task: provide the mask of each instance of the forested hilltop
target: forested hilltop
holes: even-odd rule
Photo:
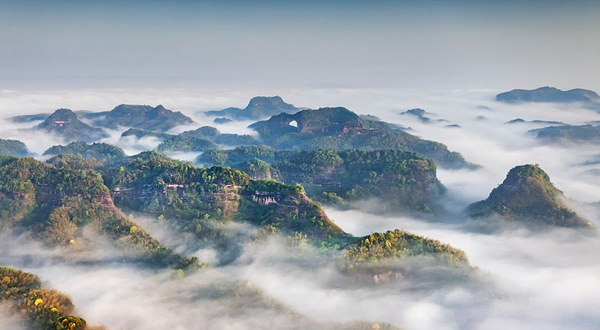
[[[197,162],[204,164],[219,164],[242,170],[255,178],[279,180],[289,184],[301,183],[310,197],[326,204],[336,204],[342,206],[361,200],[377,199],[379,212],[392,211],[413,211],[429,213],[442,211],[440,200],[445,190],[436,177],[436,166],[434,162],[416,153],[397,150],[347,150],[343,151],[325,150],[303,151],[280,151],[264,146],[251,146],[225,150],[209,150],[198,157]]]
[[[530,225],[553,226],[592,229],[593,224],[576,213],[565,204],[565,195],[553,185],[547,173],[537,165],[528,164],[515,167],[510,170],[502,183],[492,191],[487,199],[471,204],[466,211],[472,218],[479,219],[490,224],[500,225],[504,222]]]
[[[24,323],[30,328],[34,330],[107,330],[103,327],[88,326],[86,321],[80,317],[72,316],[74,312],[74,306],[69,296],[56,290],[51,290],[43,288],[42,283],[39,277],[33,274],[24,272],[20,270],[8,267],[4,267],[0,265],[0,304],[5,305],[21,315]]]
[[[124,216],[120,210],[116,208],[109,190],[104,184],[100,173],[92,169],[86,169],[63,166],[58,167],[37,161],[31,158],[19,158],[5,157],[0,159],[0,224],[3,230],[13,230],[17,232],[27,232],[33,237],[50,245],[61,246],[73,251],[83,251],[98,249],[98,236],[105,237],[115,245],[125,249],[124,257],[162,267],[167,266],[183,269],[201,266],[196,258],[191,259],[180,256],[162,245],[133,221]]]

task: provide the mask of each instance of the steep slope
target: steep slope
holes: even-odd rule
[[[44,289],[38,276],[15,269],[7,267],[0,266],[0,303],[8,305],[14,312],[19,314],[23,320],[31,329],[42,330],[100,330],[105,328],[99,327],[89,327],[84,319],[71,315],[74,311],[74,306],[71,300],[67,295],[55,290]]]
[[[488,218],[496,216],[504,220],[526,224],[546,225],[576,228],[590,228],[593,224],[579,216],[565,205],[563,201],[564,197],[561,191],[555,188],[547,174],[537,165],[522,165],[511,169],[503,183],[493,190],[487,199],[470,205],[467,210],[470,217],[477,218]]]
[[[583,89],[573,89],[565,91],[552,87],[547,86],[531,90],[516,89],[496,95],[496,100],[500,102],[510,103],[529,102],[567,103],[575,102],[588,103],[588,104],[600,102],[600,96],[596,93],[592,91]]]
[[[133,105],[121,104],[110,111],[94,113],[87,113],[84,117],[93,120],[94,125],[114,129],[120,126],[140,129],[152,131],[165,132],[177,126],[194,123],[192,119],[177,111],[177,112],[167,109],[161,105],[154,107],[147,105]]]
[[[73,111],[68,109],[58,109],[40,124],[34,127],[34,130],[39,130],[54,134],[61,137],[67,142],[76,141],[80,141],[93,142],[98,140],[107,136],[105,132],[102,129],[90,126],[81,121]]]
[[[327,149],[345,150],[350,149],[381,150],[390,149],[416,152],[432,159],[442,167],[451,168],[473,168],[477,166],[467,162],[459,153],[449,151],[447,147],[441,143],[424,140],[403,131],[388,123],[364,119],[347,109],[339,107],[337,108],[323,108],[316,110],[303,110],[292,115],[283,113],[267,120],[254,123],[250,127],[257,131],[264,143],[278,149],[297,149],[304,150]]]
[[[124,258],[143,261],[152,265],[180,268],[187,268],[191,266],[200,265],[196,259],[183,258],[161,244],[130,219],[125,218],[113,203],[112,198],[99,173],[95,171],[63,167],[58,168],[29,158],[2,158],[0,164],[0,228],[29,233],[33,237],[48,244],[67,248],[77,251],[90,251],[98,248],[98,237],[104,237],[113,245],[122,249]]]
[[[234,120],[257,120],[270,117],[282,113],[293,113],[300,110],[291,104],[285,103],[280,96],[275,96],[269,97],[259,96],[251,99],[248,105],[244,109],[236,108],[229,108],[222,110],[205,112],[206,115],[212,116],[216,116]]]
[[[20,141],[13,140],[0,139],[0,156],[7,156],[24,157],[29,155],[29,151],[24,143]]]

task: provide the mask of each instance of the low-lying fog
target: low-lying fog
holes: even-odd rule
[[[171,271],[155,272],[117,263],[92,266],[53,260],[39,246],[28,244],[26,253],[23,246],[4,240],[0,256],[5,263],[38,274],[51,286],[71,295],[80,315],[93,324],[102,324],[111,329],[161,330],[166,329],[300,329],[302,322],[264,301],[269,296],[296,312],[319,322],[340,322],[356,320],[387,322],[406,329],[422,330],[437,329],[548,329],[596,329],[600,323],[597,307],[600,303],[600,240],[596,237],[587,237],[568,230],[557,230],[541,233],[509,232],[499,235],[486,235],[462,232],[455,227],[405,217],[375,216],[356,211],[327,210],[328,214],[348,232],[358,235],[400,227],[418,234],[436,238],[466,251],[472,264],[478,268],[483,286],[454,286],[421,290],[406,290],[407,283],[389,284],[383,287],[363,287],[338,285],[344,278],[330,260],[310,248],[299,255],[275,239],[261,245],[248,244],[238,261],[225,267],[204,271],[182,278],[176,278]],[[232,281],[246,289],[257,288],[266,295],[232,298],[219,296],[216,292],[231,289]],[[171,233],[157,227],[150,227],[151,231],[170,245],[176,246]],[[212,251],[198,251],[195,255],[209,257]]]
[[[257,301],[256,297],[241,300],[220,298],[208,287],[229,287],[232,280],[248,290],[257,288],[294,311],[318,322],[342,322],[355,320],[387,322],[407,330],[586,329],[600,328],[600,239],[595,236],[585,236],[568,229],[559,229],[542,232],[512,231],[489,235],[464,231],[459,225],[443,224],[401,215],[378,216],[355,211],[344,211],[328,208],[326,213],[347,232],[358,235],[398,228],[448,243],[466,252],[472,265],[478,268],[483,286],[463,286],[436,288],[429,290],[405,290],[405,282],[382,287],[337,286],[343,278],[329,258],[309,249],[293,258],[279,240],[273,239],[263,245],[246,243],[242,255],[235,263],[176,279],[170,271],[158,273],[123,264],[87,265],[48,258],[51,254],[38,245],[5,239],[0,242],[0,262],[38,274],[53,287],[71,295],[80,315],[93,324],[101,324],[112,330],[219,329],[287,329],[301,317],[282,312],[271,304]],[[387,121],[411,127],[410,133],[447,144],[450,150],[461,152],[467,160],[484,166],[478,171],[458,171],[438,170],[438,177],[449,189],[450,208],[459,210],[468,204],[486,197],[503,179],[510,167],[537,162],[549,175],[556,187],[563,191],[577,211],[599,226],[599,210],[583,203],[600,201],[600,177],[583,173],[596,165],[580,165],[600,153],[600,145],[583,145],[564,147],[542,145],[526,134],[528,130],[542,126],[534,124],[502,124],[513,119],[562,121],[573,125],[600,119],[600,114],[573,106],[555,106],[544,104],[506,105],[495,102],[493,98],[498,91],[456,91],[441,93],[414,93],[390,91],[337,90],[235,92],[217,91],[94,91],[32,92],[0,91],[0,112],[3,117],[52,111],[61,107],[99,111],[108,110],[121,103],[163,105],[191,116],[198,123],[188,129],[204,125],[216,126],[224,132],[248,133],[247,124],[215,125],[196,111],[231,107],[244,107],[252,96],[279,94],[288,102],[300,107],[344,106],[360,114],[373,114]],[[33,125],[14,124],[4,120],[0,124],[0,137],[23,140],[33,152],[40,154],[60,140],[19,130]],[[216,257],[213,250],[193,250],[167,229],[145,223],[151,232],[174,248],[208,259]],[[122,131],[114,131],[106,141],[121,146],[130,154],[156,147],[157,140],[125,140],[118,138]],[[400,113],[410,108],[422,108],[429,112],[430,124]],[[0,314],[0,329],[15,329],[15,324]],[[177,156],[191,161],[197,154]],[[445,127],[454,123],[461,127]]]

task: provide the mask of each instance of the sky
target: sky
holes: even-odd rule
[[[487,88],[494,89],[531,88],[548,85],[564,88],[579,87],[600,90],[600,61],[600,0],[557,1],[385,1],[234,1],[92,1],[88,0],[26,1],[0,1],[0,89],[18,89],[158,87],[264,88],[380,88],[419,89]]]

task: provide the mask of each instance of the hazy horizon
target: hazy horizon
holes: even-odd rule
[[[215,88],[329,88],[467,89],[481,88],[496,89],[531,88],[548,85],[566,89],[579,87],[600,90],[596,77],[600,74],[600,33],[600,1],[498,1],[494,2],[462,1],[300,1],[292,3],[284,1],[66,1],[0,1],[0,89],[120,88],[124,87]]]

